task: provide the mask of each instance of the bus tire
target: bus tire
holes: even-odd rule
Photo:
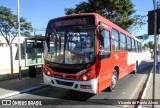
[[[135,71],[134,69],[133,74],[136,74],[138,71],[138,62],[136,60],[135,67]]]
[[[117,78],[118,74],[117,76],[117,72],[118,71],[114,70],[112,75],[112,79],[111,84],[108,88],[109,91],[114,91],[116,86],[118,77]]]

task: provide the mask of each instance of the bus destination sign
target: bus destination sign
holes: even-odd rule
[[[72,26],[78,26],[91,25],[95,25],[95,21],[93,16],[81,16],[77,17],[72,17],[62,18],[56,19],[54,20],[53,18],[51,26],[53,27],[57,27]]]
[[[80,25],[86,25],[87,23],[87,18],[82,18],[80,19],[76,19],[64,20],[53,22],[56,24],[54,25],[58,27],[59,26],[67,26]]]

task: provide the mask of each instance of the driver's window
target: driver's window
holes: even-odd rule
[[[104,30],[104,36],[105,34],[104,39],[104,48],[108,51],[110,51],[110,40],[109,36],[110,34],[108,30]]]
[[[99,48],[100,54],[100,58],[103,59],[109,57],[110,57],[110,49],[111,51],[110,46],[110,31],[105,29],[102,29],[100,35],[99,39],[100,37],[100,50]]]
[[[100,40],[100,49],[103,48],[105,50],[110,52],[110,32],[108,30],[104,29],[101,33]]]

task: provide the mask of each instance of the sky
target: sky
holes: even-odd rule
[[[65,14],[64,9],[67,8],[71,8],[69,7],[75,8],[76,4],[77,4],[83,1],[89,1],[87,0],[20,0],[20,17],[24,17],[28,21],[32,23],[33,28],[36,28],[38,31],[35,32],[38,33],[43,32],[44,28],[46,28],[47,24],[50,19],[62,16],[66,15]],[[148,11],[153,10],[153,0],[131,0],[131,1],[134,5],[134,9],[136,10],[136,14],[145,15],[149,14],[148,13]],[[0,6],[4,6],[11,9],[15,15],[16,13],[17,15],[17,1],[19,0],[0,0]],[[133,35],[137,35],[136,36],[140,35],[147,34],[147,23],[145,26],[138,30],[133,33]]]

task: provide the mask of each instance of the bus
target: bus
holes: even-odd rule
[[[133,36],[126,31],[121,28],[107,19],[96,13],[85,13],[81,14],[74,14],[56,18],[49,20],[46,30],[45,38],[44,59],[44,64],[43,75],[44,83],[53,86],[73,90],[90,93],[97,94],[101,92],[106,89],[111,90],[109,91],[114,91],[117,81],[121,78],[125,76],[130,73],[136,73],[138,65],[141,63],[141,42]]]

